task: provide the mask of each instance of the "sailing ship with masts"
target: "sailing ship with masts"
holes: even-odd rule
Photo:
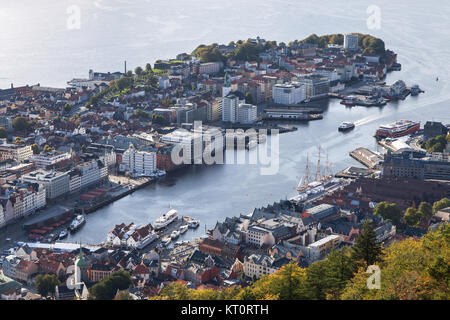
[[[318,158],[314,178],[312,181],[310,174],[310,170],[309,155],[307,155],[306,163],[305,172],[304,176],[300,179],[296,189],[300,195],[293,197],[292,200],[301,201],[311,200],[325,193],[331,189],[337,186],[341,183],[339,179],[336,179],[332,173],[331,166],[333,165],[328,160],[328,153],[326,153],[326,162],[324,166],[321,165],[321,148],[319,145],[318,150]]]

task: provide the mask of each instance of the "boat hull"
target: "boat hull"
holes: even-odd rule
[[[391,137],[394,138],[400,137],[414,133],[420,130],[420,124],[417,124],[405,130],[396,132],[391,132],[383,130],[377,130],[375,136],[381,138]]]

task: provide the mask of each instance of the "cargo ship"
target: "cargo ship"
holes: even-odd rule
[[[380,138],[384,138],[388,137],[395,138],[407,135],[412,134],[420,130],[420,122],[408,120],[401,120],[385,125],[380,125],[378,129],[375,134],[375,137]]]

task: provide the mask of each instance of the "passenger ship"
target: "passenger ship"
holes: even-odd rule
[[[383,138],[388,137],[395,138],[411,134],[416,132],[420,130],[420,122],[408,120],[401,120],[390,124],[384,125],[380,125],[376,132],[375,137],[379,138]]]
[[[177,210],[173,209],[171,209],[166,213],[162,215],[162,216],[155,220],[154,227],[157,230],[165,227],[177,219],[178,215],[178,214]]]

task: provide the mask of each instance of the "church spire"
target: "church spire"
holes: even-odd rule
[[[222,86],[226,87],[230,87],[231,86],[230,77],[227,71],[225,74],[224,81],[224,85]]]

